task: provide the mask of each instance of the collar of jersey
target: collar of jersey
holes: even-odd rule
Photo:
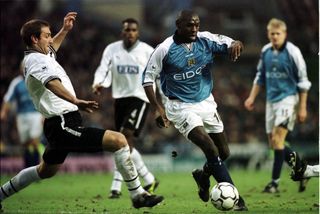
[[[123,41],[122,40],[122,44],[123,48],[129,52],[135,48],[136,47],[137,47],[140,42],[140,40],[138,40],[128,49],[126,49],[126,48]]]
[[[43,54],[43,53],[38,51],[38,50],[30,48],[31,49],[28,49],[24,51],[25,55],[27,55],[33,53],[39,53]],[[56,52],[52,46],[49,46],[49,48],[55,55],[56,53]]]
[[[287,42],[287,41],[286,39],[282,46],[278,49],[277,50],[281,52],[282,51],[285,49]],[[271,45],[271,49],[274,50],[274,49]]]

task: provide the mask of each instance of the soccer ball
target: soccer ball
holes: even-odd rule
[[[211,202],[214,206],[216,208],[219,210],[225,211],[233,209],[234,206],[238,203],[239,199],[239,195],[238,191],[235,186],[227,182],[222,182],[217,184],[211,189],[210,196]]]

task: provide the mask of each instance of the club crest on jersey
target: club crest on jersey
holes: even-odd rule
[[[187,63],[189,67],[196,64],[195,58],[188,58]]]

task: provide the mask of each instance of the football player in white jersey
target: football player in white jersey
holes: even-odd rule
[[[266,91],[266,131],[270,148],[274,150],[274,161],[271,180],[262,191],[268,193],[275,193],[279,192],[278,188],[282,166],[285,160],[291,166],[291,157],[293,153],[292,149],[284,144],[288,132],[293,130],[294,124],[297,116],[298,122],[305,122],[307,115],[307,93],[311,86],[307,76],[306,65],[302,55],[298,47],[286,40],[287,37],[286,24],[281,20],[273,18],[269,22],[267,26],[268,37],[270,42],[262,48],[260,59],[258,63],[256,77],[249,96],[245,101],[244,105],[247,110],[252,111],[254,107],[255,100],[260,91],[260,87],[264,87]],[[299,192],[304,191],[305,187],[305,182],[300,183]]]
[[[132,18],[128,18],[122,21],[122,40],[114,42],[106,46],[99,66],[96,70],[92,87],[95,94],[100,94],[103,87],[112,87],[112,97],[115,99],[114,104],[114,115],[116,131],[119,131],[124,134],[129,144],[131,152],[131,157],[137,169],[139,175],[144,181],[146,191],[152,192],[158,187],[159,182],[147,168],[140,154],[134,146],[136,140],[145,122],[149,107],[149,102],[141,84],[142,80],[142,74],[150,56],[154,49],[146,43],[139,40],[139,25],[138,21]],[[121,186],[123,179],[120,173],[115,169],[113,181],[111,187],[109,198],[119,198],[121,194]]]
[[[49,23],[43,20],[34,19],[25,23],[21,29],[21,35],[27,47],[24,59],[26,85],[35,107],[45,118],[44,125],[44,132],[48,142],[40,164],[36,166],[30,167],[22,170],[17,175],[1,186],[0,195],[0,202],[26,187],[30,184],[39,180],[49,178],[55,175],[63,163],[70,152],[94,152],[109,151],[115,153],[115,162],[127,185],[132,203],[135,208],[146,207],[152,207],[162,201],[163,197],[150,194],[142,188],[135,166],[131,160],[129,147],[126,139],[122,133],[112,131],[83,126],[79,109],[90,113],[99,107],[97,101],[88,101],[77,98],[72,84],[67,74],[60,64],[56,61],[55,51],[57,51],[66,35],[72,28],[77,15],[77,12],[69,12],[64,19],[64,24],[62,28],[56,36],[52,38]]]

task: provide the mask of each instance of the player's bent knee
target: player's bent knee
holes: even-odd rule
[[[39,176],[41,179],[45,179],[53,177],[58,171],[60,167],[60,164],[52,165],[45,164],[43,161],[38,167],[37,169],[38,171]]]
[[[277,137],[273,137],[271,143],[271,148],[274,149],[283,149],[284,147],[284,142]]]
[[[102,143],[104,150],[110,151],[113,152],[124,147],[128,145],[127,141],[125,137],[122,133],[113,131],[107,130],[103,138],[103,143]]]
[[[118,135],[116,139],[116,142],[118,143],[116,143],[119,147],[120,148],[124,147],[128,145],[128,143],[125,136],[121,133],[118,133]]]
[[[284,144],[275,144],[271,147],[275,150],[283,150],[284,148]]]

